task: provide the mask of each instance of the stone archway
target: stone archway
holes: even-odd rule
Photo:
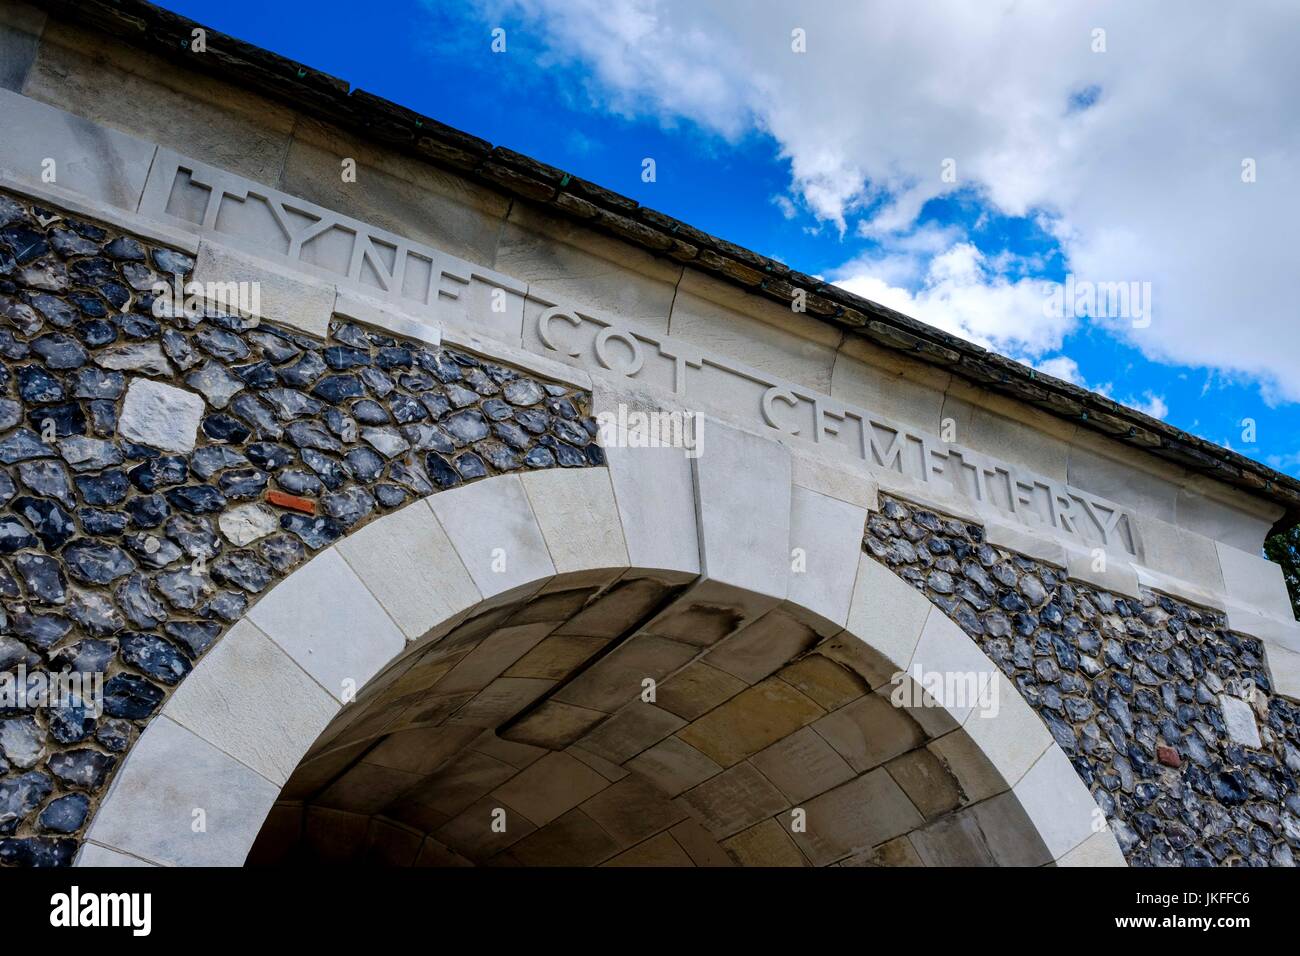
[[[365,818],[366,840],[350,848],[390,862],[409,847],[425,811],[428,852],[485,861],[508,845],[478,844],[457,820],[478,809],[487,833],[495,793],[510,825],[524,827],[512,862],[678,862],[730,858],[777,863],[782,849],[820,864],[904,853],[895,839],[910,832],[926,857],[886,862],[985,862],[1124,864],[1110,832],[1093,832],[1100,811],[1037,716],[971,640],[923,596],[860,550],[865,510],[792,484],[787,452],[776,443],[711,422],[707,455],[690,463],[675,449],[609,449],[609,467],[496,477],[440,493],[373,522],[317,556],[268,593],[198,666],[141,736],[90,827],[79,864],[242,864],[271,813],[259,853],[282,853],[285,829],[319,811],[351,814],[339,832]],[[895,672],[983,673],[996,683],[997,713],[968,704],[894,709],[885,698]],[[444,778],[466,760],[510,773],[453,816]],[[776,828],[796,808],[807,812],[807,832]],[[809,545],[806,571],[791,573],[789,550]],[[620,809],[640,800],[642,822],[620,821]],[[662,695],[652,704],[639,699],[647,676]],[[828,767],[817,780],[805,764],[820,757]],[[362,689],[356,703],[341,706],[351,687]]]

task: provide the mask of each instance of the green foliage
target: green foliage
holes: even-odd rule
[[[1267,558],[1281,565],[1295,615],[1300,619],[1300,526],[1296,526],[1285,532],[1266,539],[1264,551]]]

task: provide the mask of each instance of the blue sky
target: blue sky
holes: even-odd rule
[[[777,6],[757,2],[735,22],[684,0],[506,0],[480,3],[384,2],[373,17],[341,0],[166,0],[169,8],[473,133],[624,193],[640,202],[1086,386],[1300,477],[1296,409],[1300,394],[1300,340],[1283,281],[1297,222],[1293,90],[1256,89],[1241,103],[1241,66],[1296,60],[1274,44],[1280,24],[1189,23],[1178,27],[1192,37],[1238,35],[1230,52],[1202,51],[1188,67],[1167,22],[1142,21],[1120,5],[1072,17],[1057,7],[1016,21],[960,23],[959,7],[899,22],[887,5],[858,20],[858,3],[796,23]],[[1149,329],[1085,317],[1042,319],[1043,281],[1063,281],[1068,273],[1098,281],[1151,281],[1154,320]],[[1259,181],[1243,186],[1238,167],[1244,157],[1258,157]],[[807,54],[793,55],[790,38],[795,27],[806,30]],[[490,50],[492,28],[506,29],[506,54]],[[640,179],[645,156],[656,159],[656,182]],[[952,157],[958,182],[943,183],[938,171]],[[1096,23],[1108,24],[1108,48],[1097,51]],[[1255,420],[1255,444],[1243,442],[1243,419]]]

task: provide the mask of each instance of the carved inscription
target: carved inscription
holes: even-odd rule
[[[430,314],[436,321],[477,326],[479,330],[505,337],[511,328],[517,341],[526,285],[500,273],[476,265],[425,244],[419,243],[167,150],[159,150],[141,201],[140,213],[267,258],[282,260],[297,268],[400,304],[405,311]]]
[[[1118,548],[1131,555],[1137,553],[1135,530],[1129,512],[1112,502],[998,460],[926,432],[902,425],[875,413],[711,355],[685,343],[558,306],[543,309],[525,331],[525,346],[672,392],[680,400],[717,407],[746,418],[758,418],[776,431],[854,456],[875,473],[890,472],[933,486],[937,495],[959,497],[1031,527],[1050,528],[1089,547]]]
[[[783,434],[843,452],[878,474],[891,473],[931,486],[936,495],[956,497],[1034,528],[1049,529],[1089,547],[1117,548],[1136,556],[1139,546],[1131,514],[1114,503],[813,391],[670,337],[530,297],[526,283],[175,153],[160,149],[141,202],[141,213],[269,258],[279,258],[298,268],[394,301],[435,324],[446,323],[560,360],[667,391],[681,402],[761,422]]]

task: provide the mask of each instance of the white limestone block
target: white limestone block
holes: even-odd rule
[[[841,627],[845,625],[849,611],[867,514],[863,508],[795,485],[792,490],[790,539],[791,555],[791,572],[789,578],[789,600]]]
[[[792,479],[795,485],[857,506],[867,511],[879,511],[878,483],[868,474],[846,457],[835,459],[824,456],[817,451],[791,445]]]
[[[1067,543],[1065,549],[1067,576],[1072,579],[1086,582],[1116,594],[1140,598],[1140,592],[1137,573],[1127,554],[1116,548],[1103,549],[1100,557],[1093,548]]]
[[[1257,613],[1234,602],[1229,601],[1226,608],[1228,629],[1261,639],[1267,646],[1276,646],[1300,655],[1300,624],[1291,619],[1289,615],[1285,618]]]
[[[97,867],[108,868],[131,867],[152,867],[154,864],[115,850],[97,844],[86,842],[82,847],[75,859],[73,865],[77,867]]]
[[[1124,867],[1128,865],[1112,832],[1107,829],[1098,832],[1056,861],[1056,866],[1085,867]]]
[[[1275,694],[1289,699],[1294,702],[1300,702],[1300,653],[1282,646],[1266,641],[1264,645],[1265,655]]]
[[[964,730],[981,749],[1009,786],[1014,786],[1054,741],[1039,715],[1027,704],[1017,688],[1000,672],[995,675],[996,691],[989,696],[993,706],[974,709],[963,724]]]
[[[371,523],[340,541],[337,546],[344,559],[376,597],[410,640],[414,640],[478,603],[482,597],[443,528],[425,501],[420,501]]]
[[[931,683],[941,689],[945,699],[935,701],[959,724],[963,724],[976,708],[990,706],[992,690],[1000,671],[963,630],[935,607],[928,616],[908,669],[908,674],[929,692]]]
[[[1156,573],[1179,579],[1191,587],[1218,595],[1225,594],[1224,582],[1216,542],[1200,534],[1159,519],[1135,509],[1130,518],[1140,545],[1140,564]]]
[[[692,468],[686,449],[673,447],[633,447],[629,437],[620,433],[617,424],[635,412],[654,412],[661,407],[633,388],[616,387],[602,379],[593,385],[594,413],[598,422],[607,421],[611,427],[603,428],[601,437],[632,567],[676,571],[695,576],[700,570],[699,547]],[[685,410],[665,403],[662,409],[679,413]],[[698,418],[692,428],[703,425]]]
[[[1226,595],[1231,602],[1240,604],[1286,621],[1293,620],[1293,613],[1281,566],[1255,553],[1249,553],[1216,541],[1216,546]]]
[[[1054,859],[1059,860],[1090,837],[1102,813],[1063,751],[1054,742],[1012,790]]]
[[[994,547],[1003,548],[1021,555],[1061,568],[1066,566],[1066,552],[1060,541],[1047,529],[1034,529],[990,520],[985,523],[985,534],[987,543]]]
[[[305,273],[204,238],[200,241],[195,270],[191,281],[224,285],[231,283],[249,284],[248,309],[256,318],[271,318],[321,338],[326,335],[336,296],[335,286]]]
[[[535,586],[556,574],[555,567],[521,481],[517,475],[504,475],[468,484],[431,496],[428,502],[482,595],[489,598],[526,586]]]
[[[266,594],[249,612],[247,617],[324,687],[342,701],[347,691],[359,689],[396,656],[406,643],[403,635],[379,603],[334,549],[323,551]]]
[[[867,555],[860,554],[857,563],[857,575],[846,626],[848,632],[878,651],[899,671],[905,670],[912,657],[932,606],[925,597],[886,567]]]
[[[781,600],[787,598],[789,579],[791,464],[788,449],[775,441],[732,427],[710,417],[704,420],[702,455],[692,460],[695,476],[703,571],[710,580]]]
[[[300,760],[341,706],[277,646],[246,619],[236,624],[177,689],[162,713],[275,783],[285,784]]]
[[[125,397],[119,425],[119,433],[125,438],[160,450],[185,453],[194,450],[197,429],[206,407],[203,397],[163,383],[137,377],[131,382]]]
[[[57,157],[58,184],[76,192],[124,209],[134,210],[143,190],[155,149],[152,144],[6,89],[0,89],[0,126],[6,130],[21,130],[23,135],[5,135],[0,143],[0,170],[25,180],[40,181],[45,157]]]
[[[617,569],[621,572],[628,567],[628,552],[616,502],[607,470],[592,468],[572,471],[553,469],[522,474],[521,480],[557,571],[561,573],[589,570]]]
[[[131,751],[87,833],[87,840],[163,865],[241,866],[280,788],[164,715],[153,720]],[[195,809],[204,811],[205,831],[196,833],[193,826]]]
[[[1254,714],[1249,704],[1238,698],[1225,694],[1219,694],[1218,699],[1230,739],[1236,744],[1254,749],[1260,749],[1262,745]]]

